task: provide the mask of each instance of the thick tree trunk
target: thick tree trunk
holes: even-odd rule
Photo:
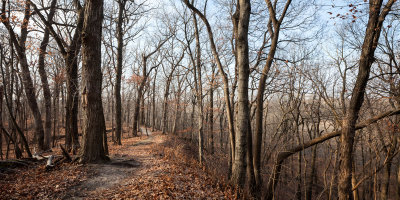
[[[251,133],[249,129],[250,120],[248,91],[249,73],[249,60],[248,37],[248,30],[250,17],[250,13],[251,9],[249,0],[238,0],[239,4],[236,6],[239,11],[238,22],[238,31],[236,37],[237,43],[237,47],[238,81],[238,96],[236,124],[236,130],[235,153],[232,171],[232,175],[231,180],[233,184],[237,185],[242,188],[243,188],[245,182],[245,178],[246,160],[245,161],[247,146],[247,135]]]
[[[103,22],[103,0],[87,0],[85,3],[84,18],[84,23],[82,31],[82,88],[83,126],[83,132],[82,145],[79,162],[83,163],[102,162],[108,159],[106,155],[107,150],[105,145],[104,137],[105,131],[105,123],[101,96],[102,90],[101,52],[102,20]]]
[[[141,101],[140,112],[140,116],[139,114],[140,118],[139,123],[141,125],[145,125],[145,100],[144,95],[147,89],[147,87],[146,87],[143,92],[143,97],[141,99],[142,103]]]

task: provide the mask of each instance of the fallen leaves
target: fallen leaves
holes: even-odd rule
[[[65,192],[69,188],[85,180],[85,166],[63,164],[55,170],[47,172],[42,165],[38,164],[27,168],[17,168],[15,173],[9,174],[1,179],[0,184],[0,199],[32,199],[55,198]]]
[[[159,133],[154,134],[149,137],[146,136],[124,139],[122,146],[114,145],[110,145],[110,154],[112,159],[135,159],[141,164],[137,167],[123,170],[117,166],[111,165],[103,166],[95,165],[85,166],[79,165],[63,164],[52,171],[46,172],[41,165],[25,168],[18,169],[18,173],[8,175],[4,179],[0,180],[0,195],[1,199],[52,199],[70,197],[79,197],[99,199],[212,199],[236,199],[235,192],[226,184],[221,179],[217,179],[200,167],[198,163],[190,153],[190,147],[186,144],[169,144],[165,142],[169,138]],[[91,186],[95,188],[88,188],[90,180],[97,180],[101,180],[103,187]],[[103,169],[108,171],[103,173],[97,169]],[[106,184],[111,181],[113,184]]]

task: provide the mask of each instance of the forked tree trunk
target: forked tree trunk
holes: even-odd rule
[[[265,83],[266,85],[267,76],[270,70],[275,57],[276,50],[278,45],[278,41],[280,32],[280,27],[286,15],[288,8],[291,4],[291,0],[287,0],[284,8],[279,18],[277,18],[276,7],[273,6],[270,0],[266,0],[267,5],[270,19],[272,25],[269,31],[271,36],[271,47],[270,45],[268,56],[260,77],[256,99],[255,127],[255,135],[254,156],[253,160],[254,166],[254,170],[256,182],[256,188],[260,190],[262,183],[260,167],[261,167],[261,150],[263,130],[262,119],[263,117],[264,101]]]
[[[374,61],[374,53],[378,43],[383,23],[395,0],[389,0],[386,6],[382,9],[383,0],[370,0],[369,11],[369,18],[365,34],[359,62],[359,69],[357,77],[348,109],[347,113],[343,121],[340,139],[340,163],[339,167],[340,171],[339,177],[338,192],[339,200],[344,200],[353,199],[351,182],[352,178],[353,149],[356,126],[355,126],[359,116],[359,112],[364,100],[365,90],[369,77],[371,66]]]
[[[169,39],[169,37],[167,37],[167,38],[159,42],[158,45],[153,51],[146,55],[144,53],[142,56],[142,67],[143,65],[142,72],[142,76],[139,85],[137,93],[137,98],[135,103],[133,119],[133,127],[132,132],[133,136],[137,136],[138,127],[139,119],[140,106],[141,100],[143,97],[144,90],[145,84],[149,75],[152,70],[158,67],[158,65],[151,67],[149,71],[147,71],[147,61],[149,57],[150,57],[158,51]]]

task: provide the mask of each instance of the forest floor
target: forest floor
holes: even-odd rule
[[[25,167],[15,169],[7,173],[0,173],[0,199],[124,199],[128,198],[135,199],[236,199],[234,190],[224,183],[222,178],[213,176],[201,167],[195,159],[193,147],[189,144],[158,132],[153,133],[147,128],[147,133],[139,137],[126,138],[122,140],[123,146],[109,144],[109,154],[112,162],[101,164],[93,164],[85,165],[65,163],[49,171],[44,168],[45,163],[41,162]],[[146,128],[142,128],[142,132],[146,133]]]

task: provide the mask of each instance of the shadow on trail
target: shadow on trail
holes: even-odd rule
[[[142,142],[138,142],[134,144],[130,145],[131,146],[133,147],[143,145],[147,145],[155,143],[151,141],[140,141]]]
[[[133,159],[125,159],[117,158],[113,158],[110,163],[107,164],[120,167],[122,167],[130,168],[137,167],[141,166],[141,163]]]

